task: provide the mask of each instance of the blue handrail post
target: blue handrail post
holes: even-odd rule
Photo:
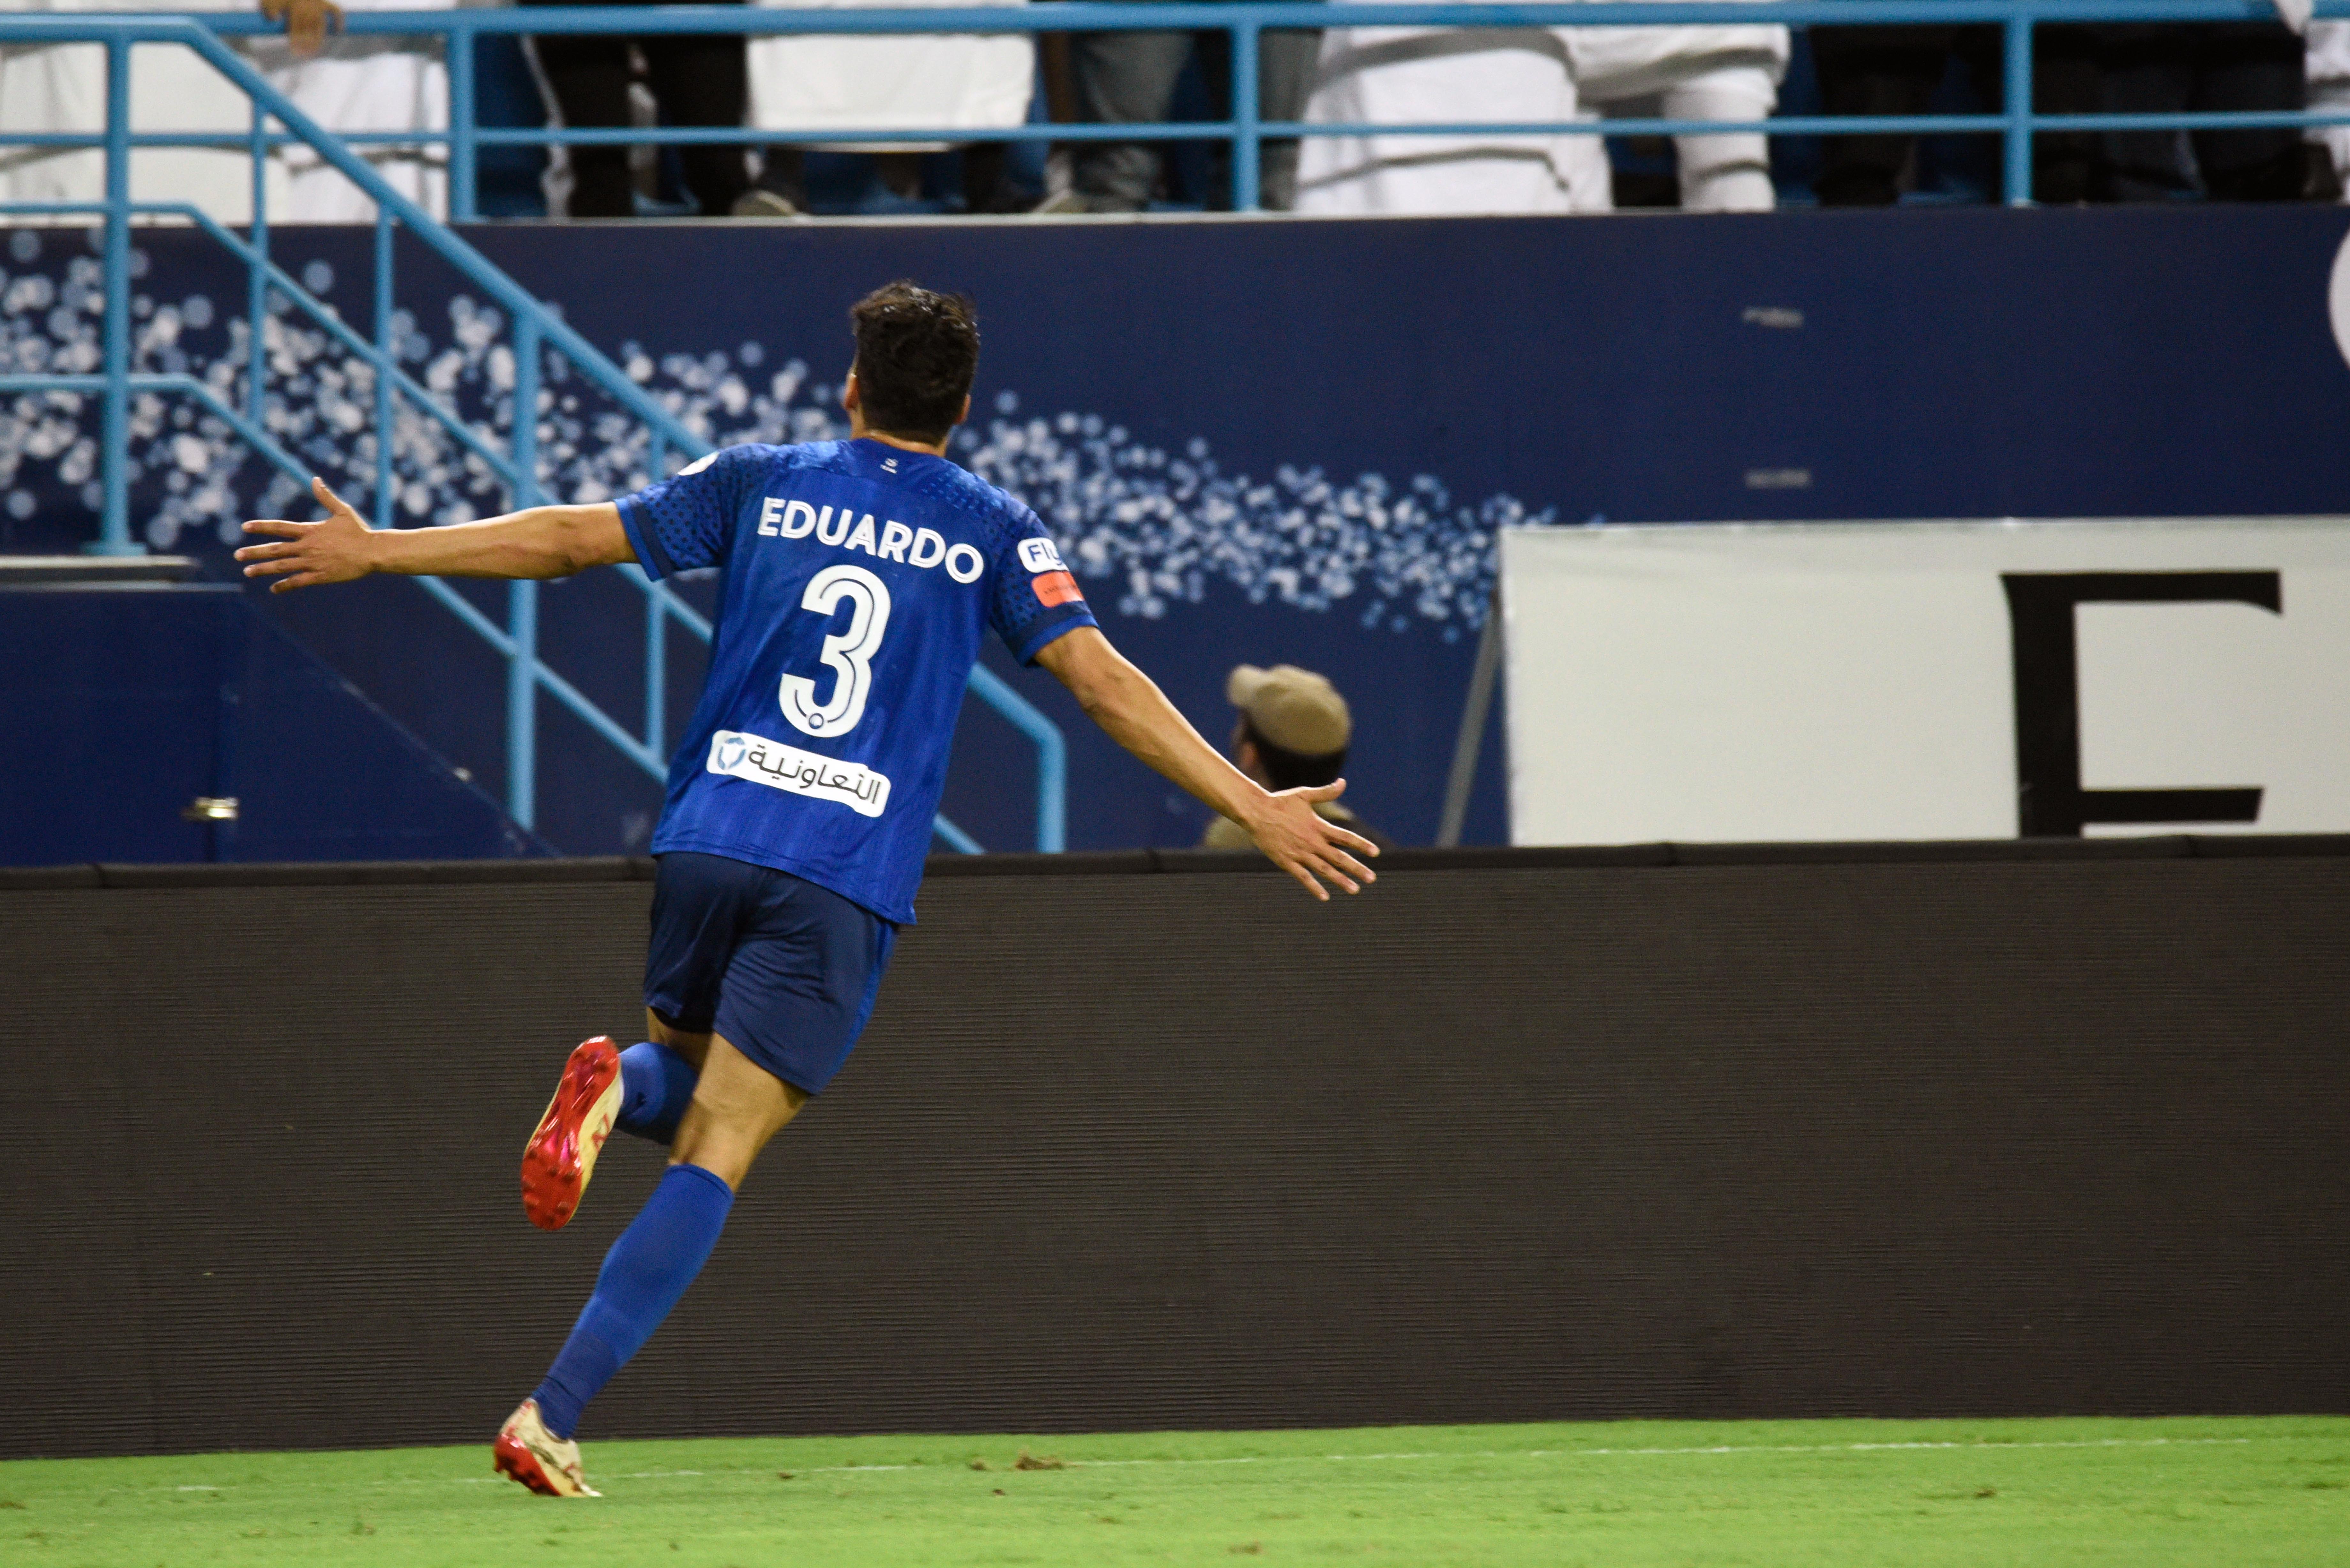
[[[1231,147],[1232,165],[1232,206],[1236,212],[1256,212],[1260,207],[1259,66],[1260,32],[1253,20],[1235,21],[1232,29],[1231,93],[1233,119]]]
[[[393,406],[390,366],[395,363],[393,334],[393,223],[389,210],[379,207],[375,226],[374,293],[376,343],[382,358],[374,374],[375,389],[374,407],[376,454],[374,526],[380,529],[393,527]]]
[[[510,584],[508,635],[512,641],[507,684],[508,816],[525,829],[535,827],[536,699],[539,672],[536,655],[538,583],[520,578]],[[512,452],[516,477],[513,504],[517,510],[539,504],[536,437],[540,372],[540,324],[535,316],[519,312],[514,318],[513,346],[515,367]]]
[[[2032,205],[2033,140],[2033,18],[2027,11],[2009,17],[2004,26],[2004,109],[2007,124],[2003,138],[2005,201],[2010,206],[2022,207]]]
[[[507,815],[525,829],[535,828],[535,788],[537,596],[538,583],[519,578],[508,584],[508,635],[512,641],[507,684]]]
[[[475,155],[475,74],[477,34],[471,27],[453,26],[446,37],[448,87],[450,108],[450,141],[447,149],[449,206],[452,221],[471,222],[478,219]]]
[[[267,252],[266,200],[268,160],[267,114],[264,104],[255,99],[250,146],[252,196],[251,247],[255,259],[248,268],[248,357],[245,411],[247,419],[258,428],[264,418],[264,360],[263,344],[265,316]]]
[[[665,752],[667,597],[660,592],[647,594],[646,695],[645,741],[649,749],[657,754]],[[657,483],[666,477],[667,444],[657,431],[649,431],[647,460],[647,483]]]
[[[127,462],[129,380],[130,275],[130,39],[118,35],[107,39],[106,221],[104,242],[105,304],[101,536],[88,553],[104,556],[144,555],[144,547],[130,538]]]
[[[975,855],[984,853],[983,847],[968,833],[941,814],[934,815],[933,831],[935,836],[944,840],[950,847],[959,853]]]
[[[1038,748],[1039,792],[1037,813],[1037,846],[1040,852],[1061,853],[1066,848],[1066,743],[1056,725],[1033,734]]]

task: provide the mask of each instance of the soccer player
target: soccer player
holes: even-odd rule
[[[980,340],[971,302],[895,282],[854,306],[855,358],[840,396],[852,432],[847,441],[729,447],[619,503],[542,506],[465,525],[375,532],[319,480],[322,522],[248,521],[245,531],[275,539],[237,551],[248,576],[275,576],[274,592],[390,574],[550,578],[633,559],[654,577],[712,565],[725,567],[703,694],[671,768],[662,819],[651,843],[658,864],[644,992],[650,1039],[623,1052],[601,1036],[573,1050],[522,1165],[525,1212],[546,1230],[568,1222],[613,1127],[667,1145],[671,1162],[643,1209],[609,1251],[590,1299],[545,1379],[498,1433],[494,1467],[545,1496],[590,1497],[575,1438],[582,1408],[646,1341],[702,1268],[759,1151],[835,1075],[868,1018],[898,926],[910,920],[962,695],[983,629],[992,628],[1021,662],[1043,664],[1125,748],[1246,830],[1254,845],[1319,898],[1371,882],[1372,843],[1315,814],[1345,784],[1269,792],[1210,747],[1148,677],[1111,649],[1036,515],[943,457],[949,435],[967,416]]]

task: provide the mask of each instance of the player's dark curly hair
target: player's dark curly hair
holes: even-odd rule
[[[941,295],[901,278],[872,292],[850,308],[861,407],[867,426],[881,432],[935,442],[942,440],[960,420],[974,375],[980,348],[973,302],[961,295]]]

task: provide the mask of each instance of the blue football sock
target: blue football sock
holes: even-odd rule
[[[616,1124],[619,1129],[667,1146],[672,1142],[679,1124],[692,1096],[699,1075],[690,1063],[672,1050],[656,1043],[647,1042],[629,1046],[620,1056],[623,1101]]]
[[[597,1288],[546,1378],[535,1392],[546,1427],[558,1438],[572,1437],[584,1407],[646,1342],[698,1273],[714,1246],[732,1205],[733,1192],[721,1178],[695,1165],[671,1165],[638,1217],[611,1247],[599,1274]]]

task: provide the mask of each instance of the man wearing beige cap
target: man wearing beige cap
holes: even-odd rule
[[[1243,664],[1228,676],[1227,697],[1241,712],[1232,742],[1233,761],[1244,775],[1271,790],[1323,786],[1339,778],[1351,736],[1351,717],[1345,700],[1324,676],[1284,663],[1266,669]],[[1245,828],[1221,815],[1212,821],[1201,840],[1201,848],[1242,851],[1254,846]],[[1376,843],[1383,852],[1395,846],[1335,799],[1315,804],[1317,815]]]

